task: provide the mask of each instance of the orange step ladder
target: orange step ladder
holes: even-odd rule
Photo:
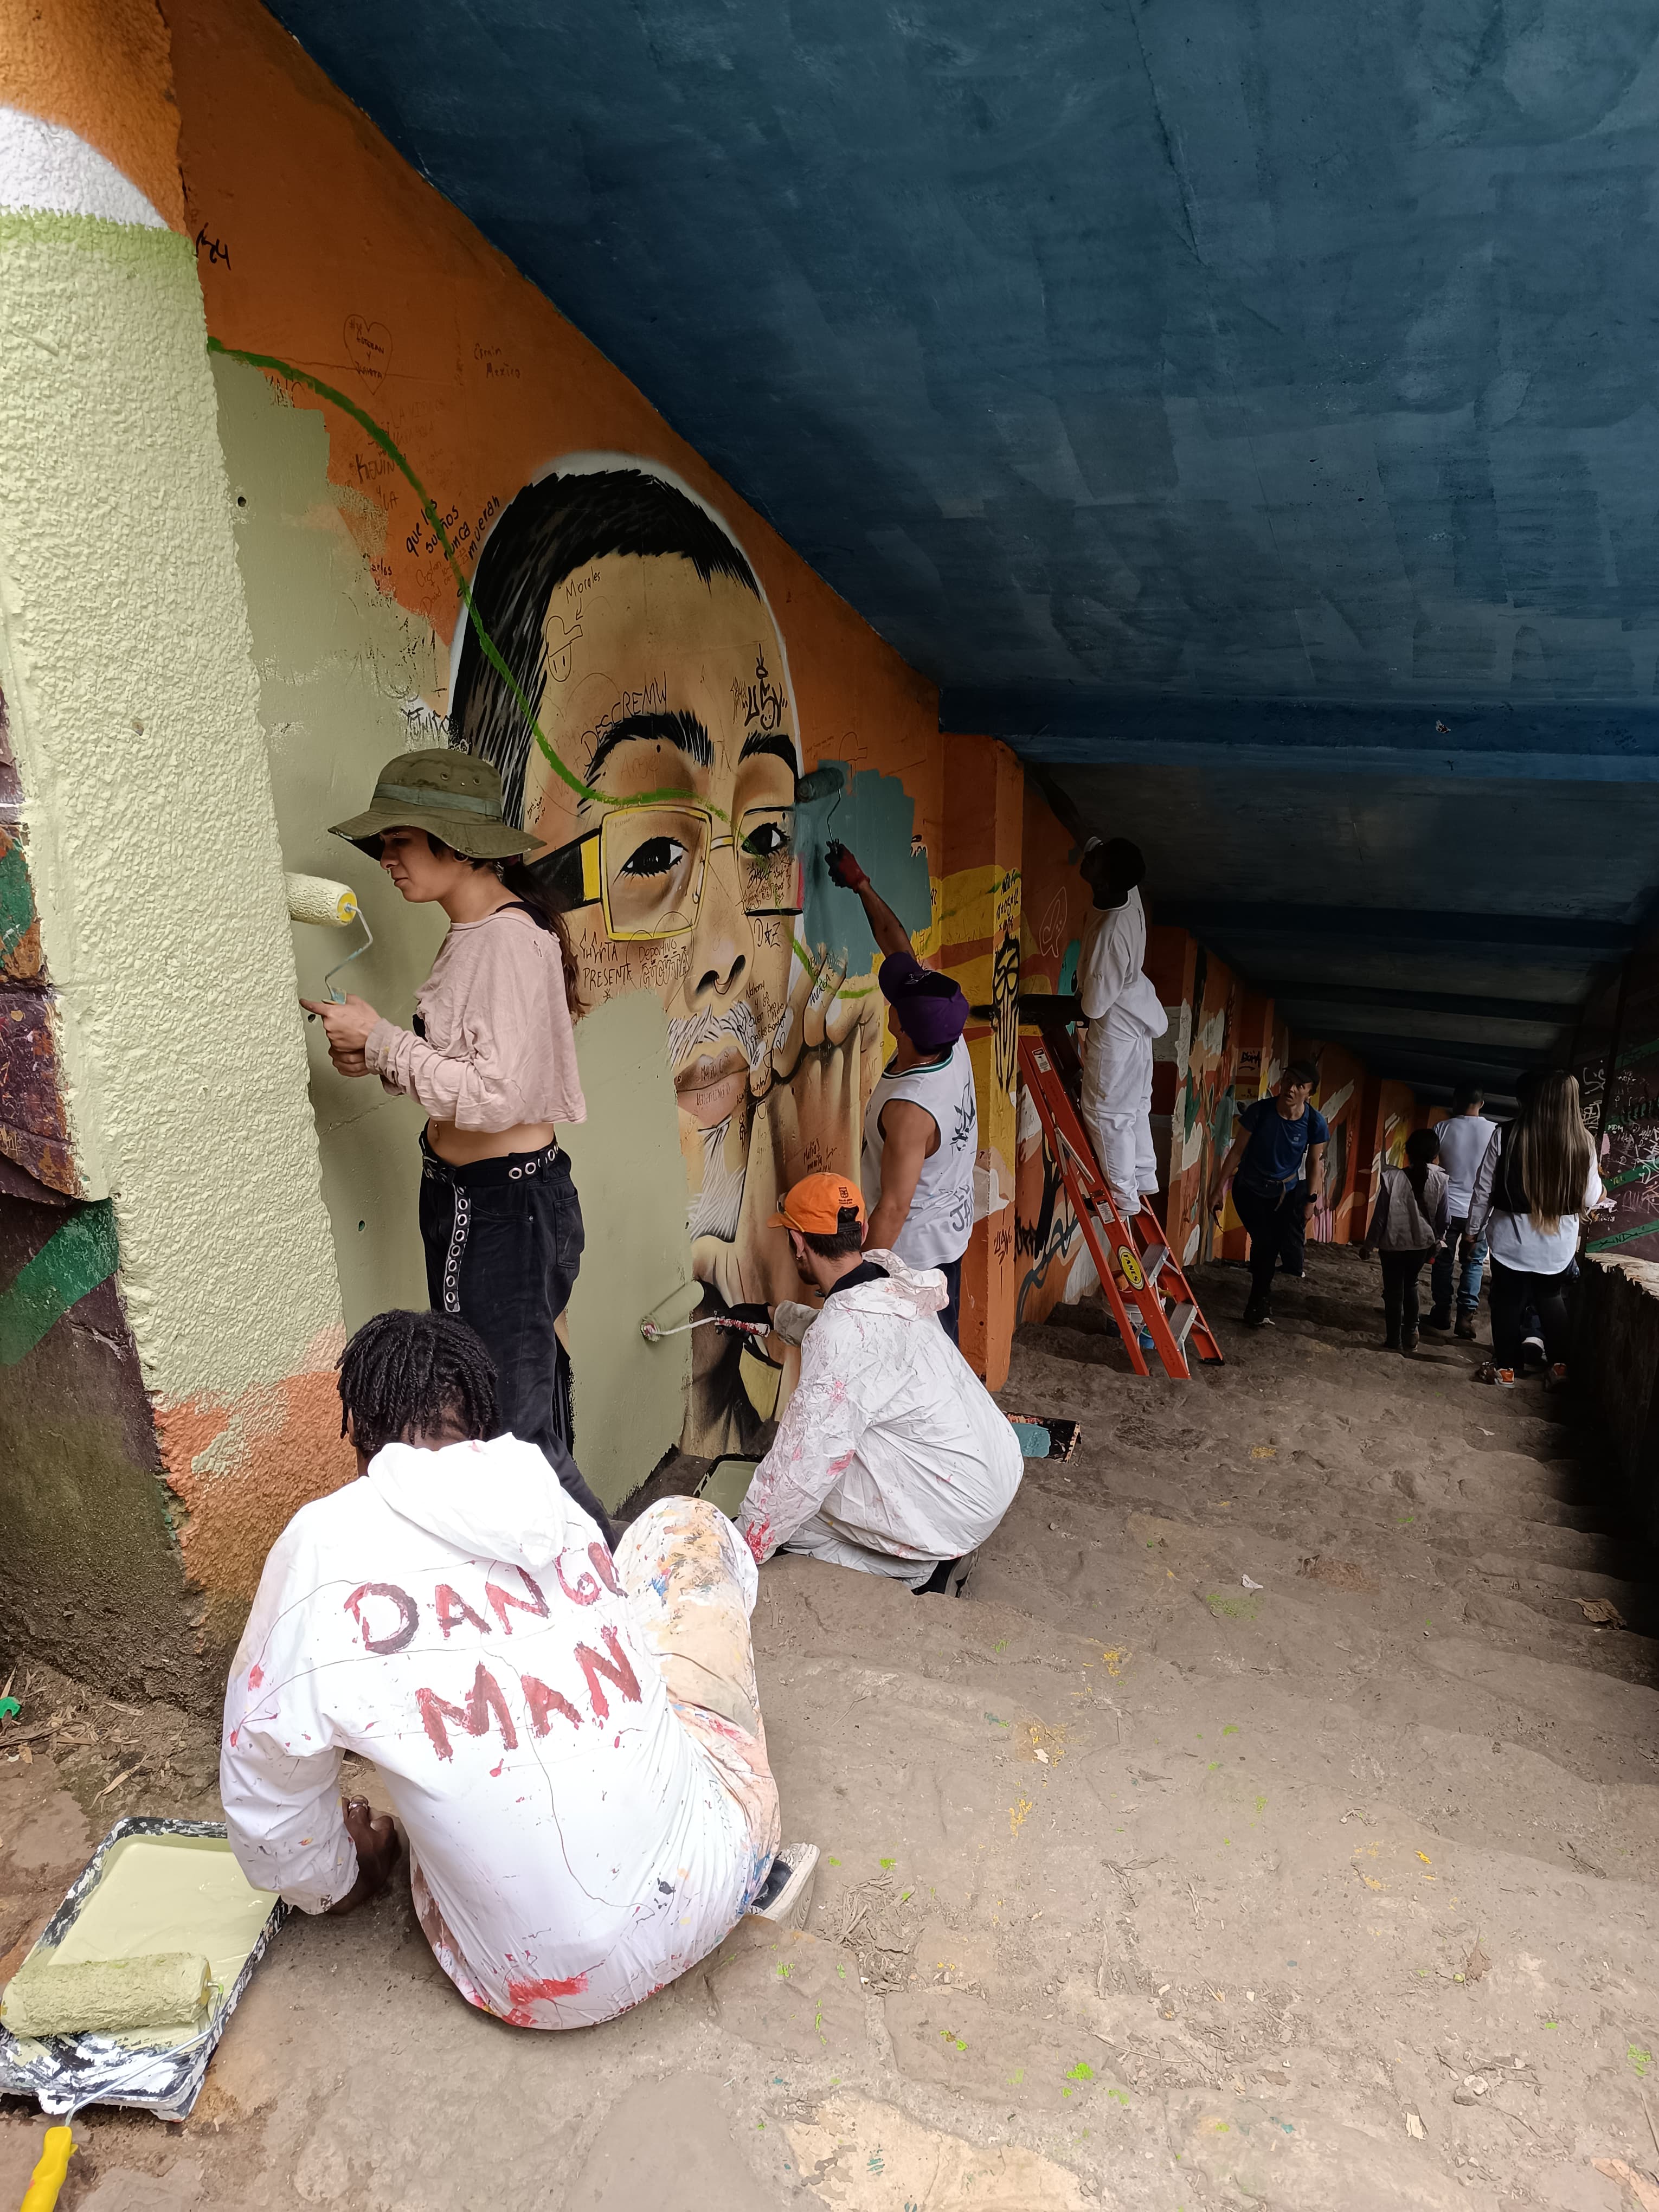
[[[1102,1288],[1134,1371],[1144,1376],[1151,1370],[1137,1335],[1144,1325],[1168,1376],[1190,1380],[1188,1346],[1205,1363],[1221,1363],[1223,1355],[1159,1224],[1146,1206],[1127,1222],[1119,1212],[1083,1127],[1066,1075],[1079,1067],[1076,1050],[1064,1029],[1048,1028],[1043,1035],[1019,1038],[1019,1060],[1024,1082],[1100,1279]],[[1032,1002],[1026,998],[1020,1006],[1023,1019]]]

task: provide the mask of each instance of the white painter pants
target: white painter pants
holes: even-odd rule
[[[821,1512],[802,1523],[780,1548],[784,1553],[805,1555],[833,1565],[900,1580],[915,1588],[929,1578],[940,1562],[903,1558],[858,1544],[841,1534]]]
[[[1112,1189],[1115,1203],[1126,1218],[1139,1212],[1141,1193],[1157,1192],[1158,1186],[1150,1118],[1153,1063],[1152,1038],[1142,1023],[1114,1008],[1090,1028],[1082,1084],[1082,1118],[1102,1170]]]

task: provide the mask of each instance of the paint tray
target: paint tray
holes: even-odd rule
[[[699,1486],[696,1494],[716,1506],[728,1518],[735,1521],[743,1505],[759,1461],[755,1457],[726,1456],[718,1461]]]
[[[70,2114],[93,2103],[140,2107],[173,2122],[185,2120],[194,2106],[214,2051],[265,1948],[289,1912],[279,1897],[252,1889],[234,1866],[223,1824],[127,1816],[116,1823],[94,1854],[28,1955],[57,1951],[64,1964],[108,1954],[106,1929],[117,1910],[136,1915],[129,1952],[197,1949],[207,1952],[216,1983],[204,2030],[184,2027],[121,2034],[92,2033],[37,2039],[16,2037],[0,2022],[0,2093],[33,2097],[48,2114]],[[163,1871],[151,1905],[137,1899],[131,1855],[136,1845]],[[221,1923],[210,1947],[190,1914],[191,1893],[202,1892],[210,1881]],[[210,1861],[197,1875],[188,1859]],[[170,1855],[164,1863],[149,1856],[159,1850]],[[153,1927],[142,1920],[146,1909],[155,1917]]]

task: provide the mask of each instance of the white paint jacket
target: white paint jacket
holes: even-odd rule
[[[802,1340],[800,1376],[772,1448],[756,1471],[738,1522],[757,1560],[763,1563],[817,1513],[851,1542],[900,1558],[936,1561],[962,1555],[989,1537],[1011,1504],[1024,1471],[1020,1446],[1012,1428],[936,1320],[948,1297],[943,1275],[936,1269],[911,1270],[889,1251],[864,1255],[887,1271],[885,1278],[833,1291]]]
[[[1091,911],[1079,962],[1078,990],[1084,1013],[1091,1024],[1091,1042],[1105,1034],[1109,1019],[1129,1020],[1152,1039],[1164,1035],[1169,1020],[1156,988],[1144,973],[1146,938],[1145,908],[1138,889],[1130,888],[1121,907]]]
[[[520,2026],[568,2027],[607,2020],[686,1970],[730,1931],[763,1874],[743,1813],[675,1711],[596,1526],[565,1493],[538,1449],[508,1437],[431,1451],[388,1445],[362,1479],[301,1510],[270,1552],[228,1687],[220,1780],[231,1843],[248,1880],[316,1914],[351,1888],[358,1869],[338,1798],[340,1754],[351,1749],[375,1763],[410,1843],[417,1911],[439,1959],[470,2001]]]

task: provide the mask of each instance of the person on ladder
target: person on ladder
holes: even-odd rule
[[[974,1226],[978,1124],[972,1066],[963,1036],[969,1012],[967,999],[955,981],[917,960],[903,923],[877,892],[850,850],[831,842],[826,854],[831,881],[859,896],[883,961],[877,978],[897,1030],[897,1048],[874,1087],[865,1118],[861,1182],[869,1214],[866,1245],[872,1250],[890,1251],[911,1270],[939,1269],[949,1296],[938,1317],[953,1344],[958,1341],[961,1266]]]
[[[1139,848],[1126,839],[1091,840],[1085,849],[1080,869],[1093,894],[1094,909],[1087,925],[1079,967],[1078,995],[1089,1027],[1083,1057],[1081,1117],[1120,1215],[1127,1221],[1139,1212],[1143,1195],[1158,1191],[1158,1171],[1151,1131],[1153,1041],[1166,1032],[1169,1020],[1156,989],[1143,971],[1147,927],[1139,886],[1145,875],[1145,860]]]

